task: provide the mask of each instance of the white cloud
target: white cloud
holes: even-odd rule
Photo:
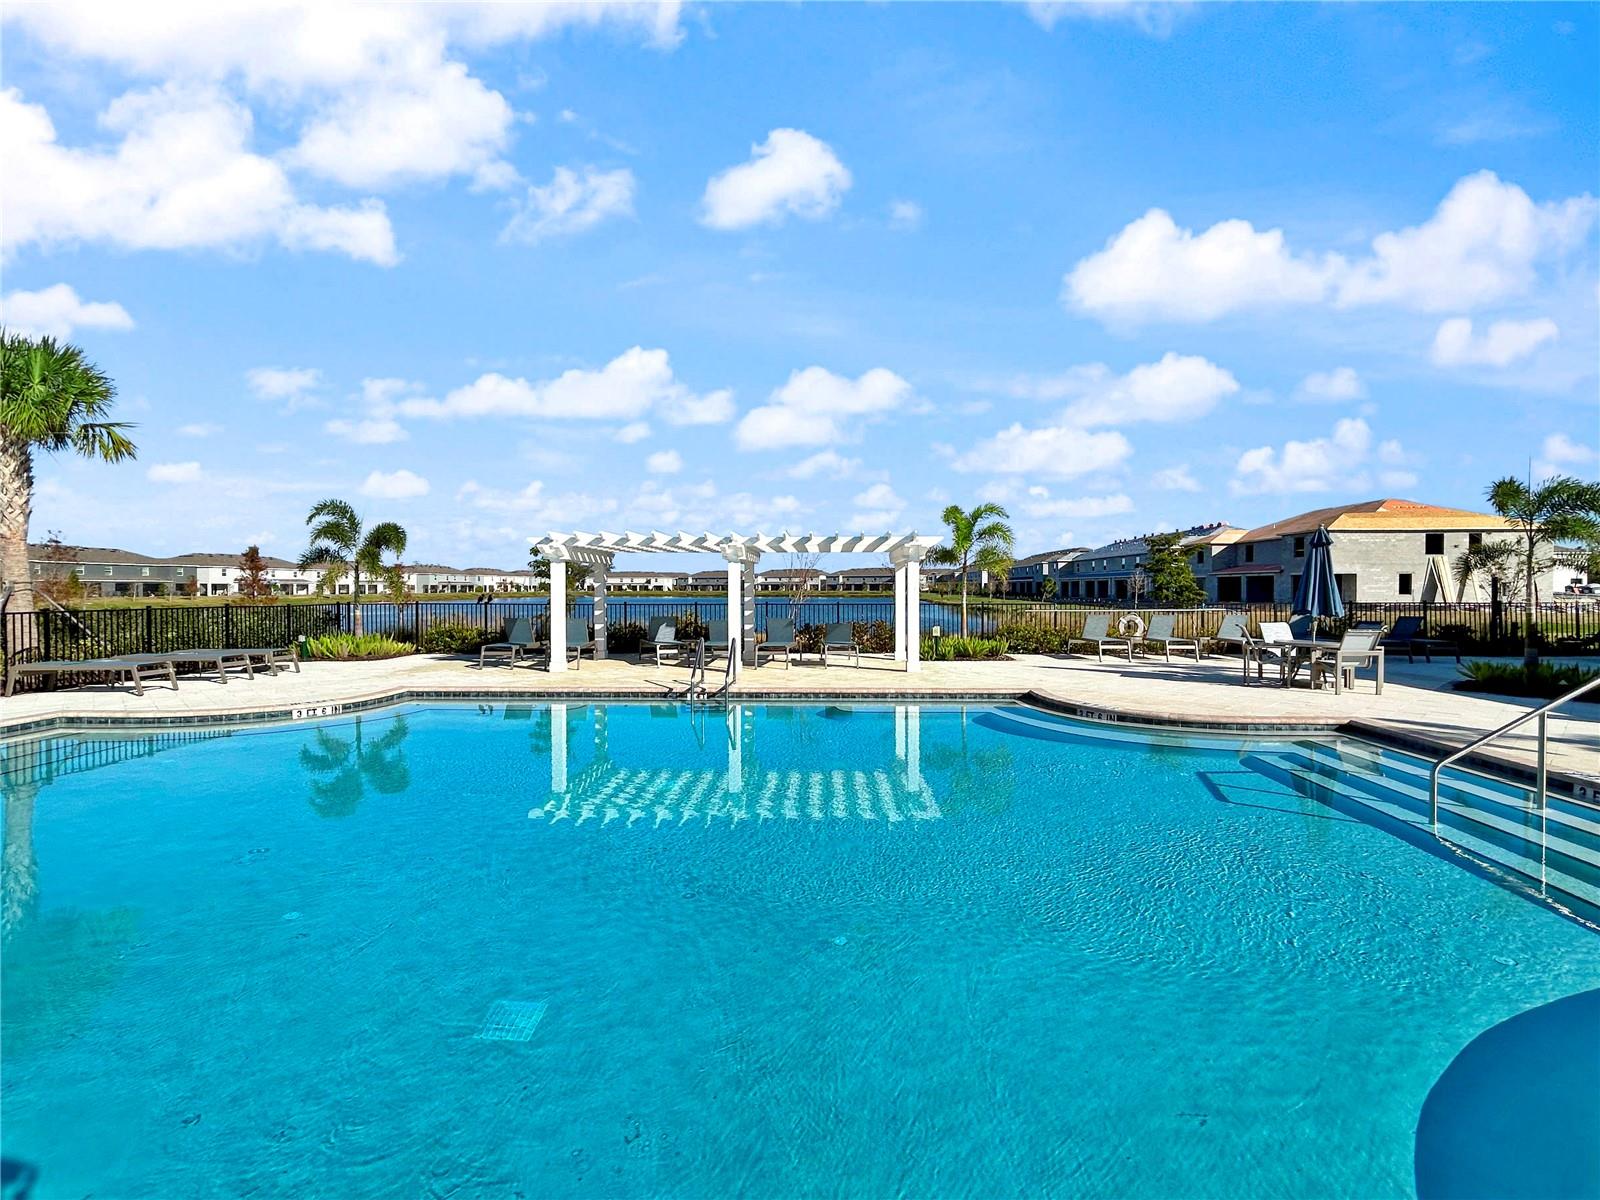
[[[905,501],[886,483],[877,483],[851,498],[856,510],[848,522],[850,528],[860,531],[886,529],[898,521],[905,508]]]
[[[848,478],[857,472],[862,464],[860,459],[846,457],[829,448],[809,456],[789,468],[786,473],[789,477],[797,479],[809,479],[821,476],[837,479]]]
[[[14,291],[0,298],[0,322],[11,331],[34,337],[47,336],[59,339],[69,339],[76,328],[85,328],[124,331],[134,328],[134,321],[121,304],[113,302],[90,302],[82,300],[72,286],[62,283],[36,291]]]
[[[903,232],[916,231],[923,223],[925,214],[921,205],[911,200],[895,200],[888,205],[889,224],[892,229]]]
[[[152,464],[147,470],[146,475],[149,480],[156,483],[183,484],[199,482],[203,476],[201,465],[195,461]]]
[[[399,378],[367,378],[362,381],[362,391],[356,400],[357,416],[332,419],[325,423],[324,429],[329,433],[357,444],[374,445],[391,444],[408,439],[409,433],[396,419],[401,399],[422,399],[423,385]]]
[[[1399,468],[1409,459],[1399,441],[1386,440],[1374,449],[1370,428],[1360,417],[1337,421],[1331,436],[1304,441],[1290,440],[1280,450],[1266,445],[1247,451],[1239,457],[1230,487],[1235,495],[1337,491],[1346,493],[1367,488],[1371,482],[1367,468],[1374,456],[1380,466],[1379,483],[1392,489],[1415,485],[1417,476]]]
[[[406,398],[396,408],[404,416],[441,419],[492,417],[616,420],[634,423],[653,411],[675,424],[708,424],[730,419],[733,413],[732,392],[693,393],[674,376],[666,350],[633,347],[598,370],[572,369],[551,380],[533,382],[489,372],[468,385],[451,391],[444,399]]]
[[[954,469],[965,472],[996,472],[1045,478],[1069,478],[1117,466],[1131,453],[1132,446],[1121,433],[1114,431],[1093,432],[1071,426],[1029,428],[1017,423],[974,446],[953,460]]]
[[[70,2],[8,6],[6,18],[64,55],[106,60],[137,76],[237,91],[273,108],[275,118],[298,128],[298,141],[283,154],[284,162],[347,186],[373,188],[465,174],[479,187],[505,186],[515,181],[515,170],[503,159],[516,118],[510,104],[450,55],[453,49],[480,50],[545,37],[570,27],[609,28],[642,34],[649,44],[669,48],[680,40],[678,3],[420,4],[331,5],[311,0],[242,0],[224,6],[164,3],[158,21],[136,6]]]
[[[179,436],[197,438],[204,438],[213,436],[223,431],[223,427],[217,424],[201,422],[182,425],[175,430]]]
[[[843,441],[852,435],[848,417],[869,418],[892,412],[914,399],[909,382],[885,368],[872,368],[853,381],[816,365],[793,373],[785,384],[772,393],[767,404],[748,411],[736,427],[736,441],[742,449],[773,449],[791,446],[825,445]]]
[[[502,240],[532,244],[549,237],[576,234],[590,229],[610,217],[632,216],[635,179],[630,169],[600,171],[593,167],[585,167],[581,176],[569,167],[556,167],[551,183],[544,186],[529,187],[525,199],[501,234]]]
[[[1096,518],[1133,512],[1134,506],[1132,499],[1123,493],[1104,496],[1063,499],[1030,499],[1022,503],[1021,510],[1026,517],[1036,520],[1070,518]]]
[[[790,215],[813,220],[829,216],[838,206],[852,182],[850,173],[827,144],[802,130],[782,128],[772,130],[765,141],[752,147],[752,158],[709,179],[703,198],[702,223],[712,228],[726,230],[741,229],[765,223],[778,223]]]
[[[1057,378],[1074,380],[1079,386],[1079,396],[1067,407],[1063,420],[1068,424],[1083,426],[1119,425],[1136,422],[1167,422],[1191,420],[1209,413],[1221,399],[1240,391],[1235,376],[1200,356],[1182,356],[1169,351],[1158,362],[1137,366],[1123,376],[1113,376],[1101,365]]]
[[[373,470],[358,489],[362,495],[374,498],[396,500],[415,498],[428,494],[431,489],[430,481],[406,469],[399,469],[389,473]]]
[[[1594,448],[1575,441],[1562,432],[1545,437],[1542,445],[1540,458],[1533,464],[1534,474],[1540,478],[1574,474],[1592,478],[1596,472],[1592,466],[1600,457]]]
[[[354,419],[332,419],[325,423],[326,432],[356,444],[373,445],[392,444],[409,438],[407,430],[392,418],[376,417],[365,417]]]
[[[1201,322],[1248,310],[1326,303],[1343,308],[1382,304],[1427,311],[1484,305],[1529,292],[1537,282],[1540,266],[1560,261],[1582,242],[1595,221],[1597,202],[1589,194],[1537,205],[1524,190],[1485,170],[1459,180],[1425,223],[1373,237],[1369,255],[1352,261],[1333,253],[1317,255],[1293,252],[1281,230],[1260,230],[1241,219],[1224,220],[1199,233],[1180,228],[1164,210],[1152,209],[1117,233],[1102,250],[1081,260],[1065,277],[1062,300],[1071,308],[1116,323],[1162,320]]]
[[[1041,28],[1050,31],[1064,19],[1127,23],[1154,37],[1166,37],[1171,33],[1177,18],[1190,8],[1189,0],[1023,0],[1028,14]]]
[[[316,403],[312,394],[321,384],[321,372],[314,368],[291,368],[257,367],[246,372],[246,380],[252,392],[260,400],[283,403],[288,412]]]
[[[71,148],[58,143],[55,128],[43,106],[26,103],[15,88],[0,90],[0,156],[7,164],[5,248],[99,242],[125,249],[246,249],[271,239],[288,249],[329,250],[385,266],[398,262],[393,231],[382,203],[372,199],[353,207],[321,207],[300,202],[281,165],[249,150],[254,120],[249,110],[213,88],[172,85],[126,94],[113,101],[98,118],[101,129],[120,138],[111,150]]]
[[[645,460],[646,470],[653,474],[676,474],[682,470],[683,461],[681,456],[677,450],[668,449],[651,453]]]
[[[1465,316],[1445,320],[1438,328],[1431,349],[1431,361],[1440,366],[1480,365],[1504,367],[1529,356],[1542,345],[1558,338],[1559,330],[1554,321],[1547,318],[1495,321],[1486,328],[1481,337],[1474,337],[1473,321]]]
[[[633,444],[648,439],[652,432],[650,425],[646,422],[636,421],[624,425],[618,429],[614,436],[616,441],[623,444]]]
[[[1199,492],[1203,490],[1201,486],[1194,478],[1186,464],[1157,471],[1150,479],[1151,486],[1157,489],[1190,492]]]
[[[1307,375],[1298,386],[1296,393],[1301,399],[1316,401],[1341,402],[1363,399],[1367,394],[1367,388],[1357,372],[1349,366],[1340,366],[1328,371],[1316,372]]]

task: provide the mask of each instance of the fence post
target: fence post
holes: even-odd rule
[[[146,604],[144,611],[142,646],[143,652],[150,653],[153,649],[153,606]]]

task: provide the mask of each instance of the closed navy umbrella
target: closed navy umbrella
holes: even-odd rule
[[[1342,618],[1345,614],[1345,607],[1338,588],[1331,552],[1332,538],[1325,526],[1319,526],[1309,542],[1307,555],[1294,600],[1294,614],[1310,615],[1315,623],[1322,618]]]

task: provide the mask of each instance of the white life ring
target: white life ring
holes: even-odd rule
[[[1122,615],[1117,625],[1117,633],[1123,637],[1135,639],[1142,638],[1146,630],[1145,622],[1137,615],[1131,613]]]

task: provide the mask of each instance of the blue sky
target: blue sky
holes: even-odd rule
[[[155,23],[122,5],[7,6],[4,96],[4,316],[9,325],[71,336],[115,377],[141,449],[136,466],[41,462],[34,530],[154,552],[302,549],[304,510],[331,494],[411,530],[413,559],[514,566],[546,529],[936,530],[945,503],[997,499],[1011,509],[1022,552],[1217,519],[1247,526],[1316,506],[1393,495],[1477,508],[1486,482],[1508,472],[1598,473],[1600,12],[1594,5],[842,5],[478,7],[173,6]]]

